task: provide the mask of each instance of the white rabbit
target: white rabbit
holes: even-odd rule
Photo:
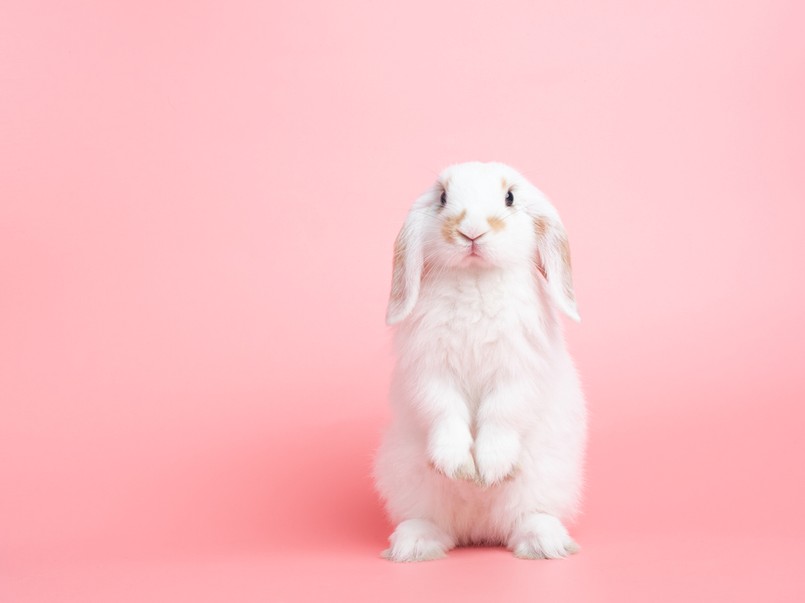
[[[418,561],[443,557],[453,546],[469,544],[503,544],[523,558],[561,558],[579,550],[561,521],[574,516],[579,504],[586,433],[586,405],[555,308],[577,320],[566,235],[557,213],[545,196],[514,169],[503,164],[471,162],[447,167],[430,190],[416,200],[395,243],[392,286],[386,322],[399,325],[394,339],[398,360],[390,393],[394,417],[376,457],[374,474],[377,488],[396,527],[384,556],[395,561]]]

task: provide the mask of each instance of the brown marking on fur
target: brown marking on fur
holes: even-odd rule
[[[539,271],[546,280],[548,278],[543,259],[539,250],[541,246],[548,229],[547,221],[542,218],[534,218],[534,229],[538,242],[537,249],[536,266]]]
[[[539,242],[538,245],[541,249],[546,244],[553,246],[553,253],[557,253],[562,266],[562,275],[547,274],[545,263],[542,257],[538,257],[537,267],[542,275],[548,280],[558,278],[562,278],[562,288],[565,295],[571,302],[575,300],[572,281],[571,260],[568,240],[564,230],[560,227],[551,228],[548,219],[539,217],[534,219],[534,228]]]
[[[508,191],[509,186],[505,177],[503,177],[502,180],[502,188],[504,191]]]
[[[534,223],[534,227],[537,237],[541,238],[545,236],[548,229],[548,225],[547,221],[543,218],[535,218]]]
[[[557,244],[561,260],[564,266],[563,284],[562,283],[565,296],[571,301],[575,301],[573,286],[572,282],[571,261],[569,245],[567,238],[564,232],[561,232],[558,238]]]
[[[402,229],[395,242],[393,260],[393,270],[391,294],[391,299],[396,302],[400,302],[404,299],[405,283],[405,262],[406,248]]]
[[[448,243],[452,242],[458,227],[465,217],[466,215],[466,210],[463,210],[460,214],[449,217],[444,220],[441,231],[444,238]]]
[[[492,216],[487,218],[487,222],[493,231],[498,232],[505,227],[505,223],[503,219],[497,216]]]

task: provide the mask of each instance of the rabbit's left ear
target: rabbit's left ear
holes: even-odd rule
[[[566,233],[558,217],[535,216],[534,225],[537,241],[537,267],[547,281],[549,291],[556,306],[577,323],[581,320],[578,312],[573,288],[569,245]]]
[[[422,227],[423,213],[416,203],[410,211],[402,228],[399,233],[394,246],[392,283],[386,318],[387,324],[392,325],[404,320],[411,312],[418,298],[423,265],[423,254]]]

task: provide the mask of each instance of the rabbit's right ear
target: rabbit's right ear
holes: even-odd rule
[[[405,222],[397,237],[394,247],[392,283],[386,318],[386,323],[390,325],[396,324],[406,318],[412,310],[418,298],[423,265],[423,226],[424,212],[420,206],[425,196],[422,197],[409,212]]]

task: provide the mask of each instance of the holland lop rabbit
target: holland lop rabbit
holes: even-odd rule
[[[395,336],[397,359],[391,390],[393,418],[377,454],[374,473],[377,488],[396,527],[384,556],[392,561],[419,561],[439,558],[456,545],[479,544],[505,545],[521,558],[561,558],[579,550],[561,520],[573,517],[579,504],[586,431],[585,402],[573,363],[566,349],[557,309],[579,321],[572,285],[568,239],[557,212],[542,193],[514,169],[503,164],[471,162],[446,168],[432,188],[415,201],[396,240],[387,323],[398,326]]]

